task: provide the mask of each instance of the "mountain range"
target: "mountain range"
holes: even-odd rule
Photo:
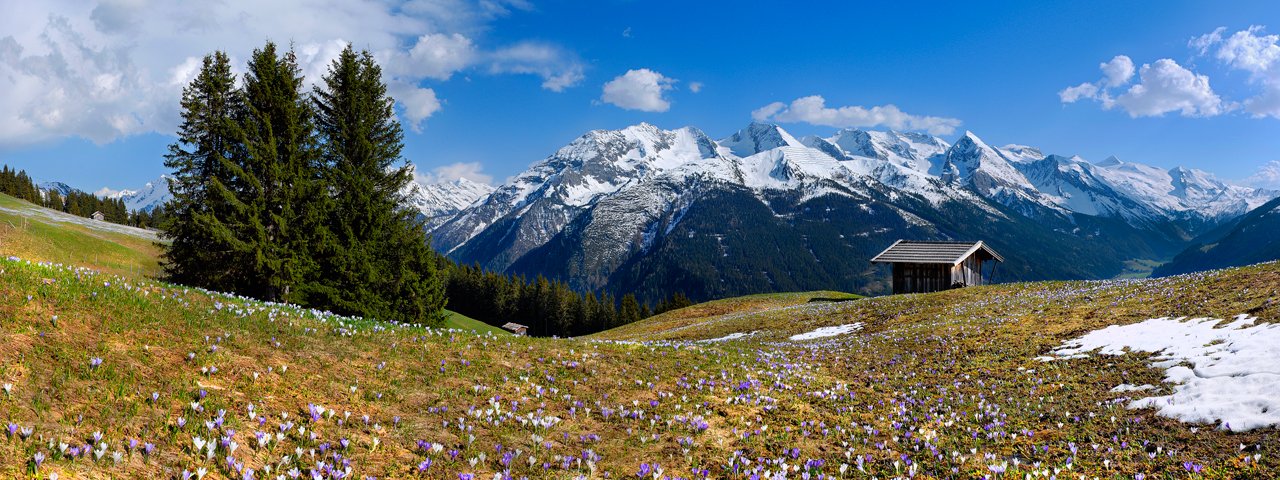
[[[1110,278],[1138,263],[1166,261],[1182,251],[1191,241],[1276,197],[1278,193],[1233,185],[1202,171],[1183,168],[1163,169],[1111,158],[1096,164],[1075,156],[1047,155],[1033,147],[1017,145],[993,147],[969,131],[953,144],[937,137],[911,132],[842,130],[829,137],[796,138],[777,125],[754,124],[716,141],[694,127],[666,131],[649,124],[588,132],[433,228],[434,247],[456,260],[503,272],[559,278],[580,289],[635,293],[650,301],[679,290],[696,300],[755,292],[831,288],[871,293],[886,292],[886,272],[867,260],[896,239],[984,239],[1006,255],[999,280]]]
[[[455,260],[501,272],[561,279],[582,290],[634,293],[651,302],[678,291],[695,300],[769,291],[829,289],[875,293],[887,292],[885,268],[869,264],[868,259],[898,238],[985,240],[1007,258],[997,271],[997,281],[1102,278],[1134,272],[1134,265],[1164,262],[1230,227],[1280,193],[1231,184],[1203,171],[1184,168],[1164,169],[1111,157],[1095,164],[1079,157],[1047,154],[1025,145],[993,146],[967,131],[954,143],[923,133],[843,129],[830,136],[797,138],[776,125],[754,123],[718,141],[692,126],[668,131],[645,123],[621,129],[589,131],[497,188],[463,179],[437,183],[413,182],[403,192],[408,202],[422,213],[436,249]],[[149,209],[168,198],[163,177],[136,191],[115,192],[132,209]]]
[[[122,199],[128,211],[136,211],[149,212],[170,200],[172,196],[169,190],[169,175],[162,175],[156,179],[137,189],[131,189],[113,190],[105,187],[93,193],[99,197],[109,199]]]

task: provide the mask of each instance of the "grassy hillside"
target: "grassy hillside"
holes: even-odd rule
[[[154,278],[161,274],[159,239],[156,232],[119,225],[95,221],[55,211],[0,194],[0,254],[40,262],[47,262],[87,268],[106,273],[116,274],[128,279],[143,279]],[[509,332],[456,312],[446,311],[445,328],[484,333],[505,334]]]
[[[509,332],[498,327],[489,325],[481,321],[453,311],[446,310],[447,317],[443,326],[445,328],[466,331],[472,331],[482,334],[489,333],[497,335],[509,335]]]
[[[0,193],[0,245],[5,255],[13,255],[27,259],[94,268],[101,271],[133,277],[152,277],[160,273],[158,258],[161,250],[155,244],[158,240],[154,232],[120,225],[99,222],[37,206]]]
[[[831,291],[804,292],[751,295],[707,302],[653,316],[643,320],[593,335],[593,339],[624,340],[651,339],[650,335],[658,335],[662,338],[677,338],[688,339],[709,338],[698,333],[697,326],[720,323],[746,318],[757,319],[772,322],[771,316],[763,313],[800,305],[813,305],[847,301],[862,298],[853,294]],[[773,323],[754,324],[746,321],[734,323],[737,332],[753,331],[758,328],[771,328]]]
[[[1163,316],[1229,316],[1246,313],[1270,322],[1280,317],[1280,264],[1145,280],[1033,283],[979,287],[929,294],[856,299],[832,292],[753,296],[696,305],[584,339],[541,339],[413,327],[266,304],[130,276],[22,260],[0,259],[0,424],[0,478],[183,478],[183,472],[214,478],[318,477],[323,478],[493,478],[495,473],[517,478],[732,478],[872,477],[961,478],[1272,478],[1280,466],[1275,428],[1235,433],[1215,424],[1190,424],[1126,406],[1130,398],[1169,391],[1147,354],[1083,357],[1051,362],[1036,360],[1067,340],[1104,326]],[[855,323],[859,329],[815,340],[790,341],[791,336]],[[1119,384],[1158,385],[1150,392],[1112,391]],[[749,333],[724,342],[698,342]]]

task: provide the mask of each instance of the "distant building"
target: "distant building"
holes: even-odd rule
[[[990,283],[995,271],[996,263],[1003,262],[1003,257],[981,241],[972,242],[921,241],[899,240],[872,259],[872,263],[886,263],[892,265],[892,289],[894,294],[905,293],[923,293]],[[991,267],[984,271],[988,263]]]
[[[96,211],[92,213],[91,217],[93,220],[100,221],[105,221],[105,214],[100,211]]]
[[[501,327],[504,329],[510,331],[517,335],[527,335],[528,327],[523,325],[517,324],[512,322],[508,322]]]

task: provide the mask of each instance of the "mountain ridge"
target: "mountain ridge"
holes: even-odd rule
[[[844,129],[832,136],[796,138],[777,125],[754,123],[716,142],[694,126],[665,131],[646,122],[617,130],[593,130],[574,140],[432,230],[437,249],[456,260],[510,273],[558,277],[583,290],[642,290],[690,276],[702,279],[687,287],[719,295],[815,287],[814,281],[838,282],[830,287],[873,293],[884,287],[873,278],[882,274],[865,262],[872,244],[901,237],[954,238],[1000,236],[976,225],[989,221],[1053,244],[1072,243],[1064,249],[1083,252],[1102,238],[1114,243],[1103,262],[1086,267],[1018,265],[1012,278],[1099,278],[1119,273],[1126,258],[1169,259],[1193,237],[1272,198],[1277,193],[1232,185],[1204,172],[1180,168],[1165,170],[1108,158],[1106,168],[1074,156],[1046,155],[1034,147],[1012,144],[996,148],[968,131],[953,145],[940,138],[919,133]],[[817,272],[834,257],[852,255],[857,258],[822,274],[808,275],[782,265],[763,274],[752,273],[753,263],[768,264],[768,248]],[[724,242],[731,237],[739,249],[757,250],[749,237],[776,242],[753,259],[741,258],[733,266],[715,259],[734,257]],[[732,277],[731,270],[751,278],[742,292],[705,285]],[[725,237],[712,212],[718,211],[725,222],[744,222],[741,236]],[[824,208],[867,213],[823,217],[813,214],[810,203],[823,199]],[[671,264],[674,256],[708,270],[694,275]],[[814,243],[842,243],[845,249],[816,254]],[[840,228],[806,231],[805,222],[841,224]],[[681,229],[681,223],[700,217],[700,228]],[[719,202],[720,208],[699,209],[704,202]],[[761,233],[771,230],[788,232],[777,238]],[[1020,248],[1015,238],[1008,237],[1006,248]]]

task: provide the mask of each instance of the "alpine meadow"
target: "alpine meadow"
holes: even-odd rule
[[[1280,60],[1280,12],[1269,2],[1007,2],[843,3],[490,0],[74,1],[0,2],[0,331],[0,479],[454,479],[459,480],[1280,479]]]

